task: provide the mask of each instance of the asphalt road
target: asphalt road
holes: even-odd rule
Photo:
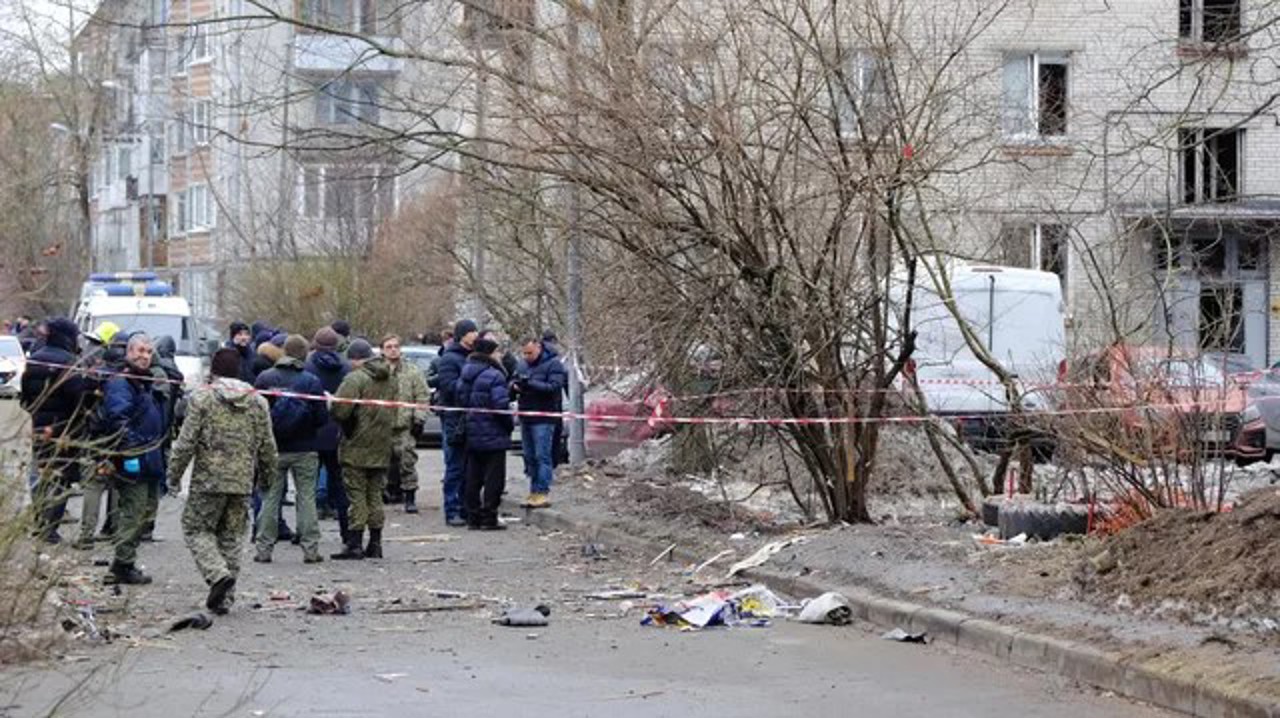
[[[456,715],[531,716],[785,716],[790,715],[1096,717],[1169,715],[1076,685],[939,647],[887,642],[870,628],[814,626],[777,622],[769,628],[741,628],[686,632],[641,626],[638,607],[625,614],[619,602],[585,600],[586,591],[639,583],[656,592],[693,591],[683,567],[664,564],[648,569],[649,558],[606,545],[600,558],[584,555],[584,538],[516,524],[502,534],[446,530],[434,507],[415,517],[391,511],[385,560],[303,566],[298,548],[282,543],[269,566],[246,561],[236,610],[206,631],[162,632],[172,619],[200,608],[205,591],[177,531],[178,500],[164,502],[159,543],[144,545],[142,560],[157,583],[100,599],[122,611],[99,617],[134,637],[105,645],[71,644],[72,658],[0,673],[0,716],[324,716]],[[339,587],[353,595],[353,612],[344,616],[311,616],[269,598],[270,591],[287,591],[294,600]],[[550,605],[551,625],[539,628],[506,628],[490,623],[504,603]],[[439,452],[431,451],[421,462],[428,500],[438,503]],[[480,608],[423,612],[392,612],[415,608],[478,604]],[[336,528],[325,522],[325,553],[337,549]],[[81,553],[79,570],[88,578],[102,573]],[[465,591],[462,599],[440,598],[434,590]],[[525,493],[517,480],[511,494]]]

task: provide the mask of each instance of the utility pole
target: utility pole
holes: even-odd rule
[[[570,422],[569,451],[571,465],[581,465],[585,459],[585,440],[584,401],[580,369],[583,362],[582,324],[581,207],[581,191],[577,181],[579,158],[572,150],[568,161],[571,173],[568,189],[568,241],[566,262],[567,280],[567,295],[566,330],[569,353],[572,360],[569,375],[570,410],[574,415]],[[578,73],[578,53],[580,48],[578,3],[571,0],[566,5],[568,23],[567,27],[569,52],[566,66],[572,116],[571,120],[572,136],[575,140],[579,134],[579,116],[577,104],[580,81]]]

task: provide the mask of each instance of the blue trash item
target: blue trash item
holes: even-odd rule
[[[126,459],[123,463],[123,468],[126,473],[133,474],[139,474],[141,470],[141,463],[139,458],[134,457]]]
[[[327,478],[327,472],[324,466],[321,466],[318,473],[316,488],[316,494],[318,498],[318,503],[324,503],[323,499],[327,498],[328,493]]]

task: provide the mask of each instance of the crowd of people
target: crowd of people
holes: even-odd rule
[[[179,495],[188,469],[192,472],[181,520],[183,535],[209,591],[205,604],[217,614],[231,609],[245,538],[252,539],[254,562],[271,563],[276,544],[286,540],[300,546],[304,563],[322,563],[320,522],[324,516],[337,519],[342,546],[329,558],[348,561],[382,557],[388,474],[399,477],[395,495],[406,514],[418,514],[417,450],[431,410],[439,414],[443,457],[442,511],[446,525],[486,531],[504,529],[498,513],[506,486],[506,453],[512,448],[513,406],[523,412],[520,425],[529,508],[546,507],[562,442],[560,413],[568,377],[551,332],[518,342],[519,356],[469,319],[456,322],[426,373],[403,355],[401,337],[387,334],[376,347],[340,320],[307,337],[260,324],[231,323],[226,343],[211,356],[209,373],[190,392],[173,359],[174,341],[106,324],[82,337],[72,321],[56,317],[39,322],[22,381],[21,403],[32,417],[33,443],[30,481],[36,536],[49,543],[62,542],[58,531],[73,487],[79,484],[84,500],[76,549],[91,549],[96,538],[110,540],[114,553],[107,580],[119,584],[146,584],[152,580],[138,564],[139,546],[152,534],[161,495]],[[282,514],[290,480],[294,487],[295,524],[291,531]],[[105,502],[106,522],[97,534]]]

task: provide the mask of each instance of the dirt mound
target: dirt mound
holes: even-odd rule
[[[706,496],[680,485],[647,481],[636,481],[624,484],[613,496],[609,496],[611,505],[631,515],[668,521],[692,521],[718,532],[729,533],[744,531],[754,531],[762,533],[772,533],[781,530],[771,516],[762,515],[741,506],[734,506],[730,503],[709,500]]]
[[[1182,613],[1199,622],[1238,622],[1275,632],[1280,615],[1280,490],[1266,489],[1245,496],[1231,512],[1217,513],[1170,509],[1110,539],[1107,546],[1117,560],[1117,568],[1098,577],[1098,587],[1108,593],[1127,596],[1134,604]]]

